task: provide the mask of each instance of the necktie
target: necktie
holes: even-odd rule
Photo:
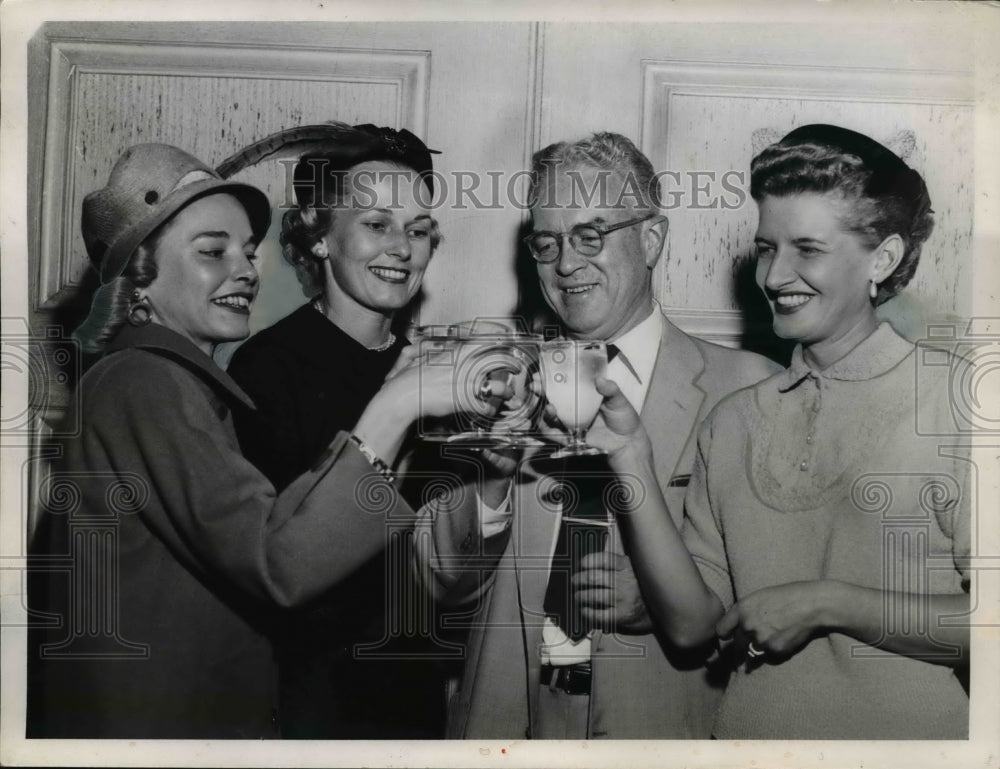
[[[580,562],[585,555],[605,550],[610,520],[604,501],[605,489],[614,478],[605,456],[577,456],[566,461],[552,475],[558,478],[563,487],[564,504],[543,607],[546,615],[551,616],[571,640],[577,641],[585,636],[589,630],[580,614],[580,610],[573,599],[572,576],[580,570]],[[609,364],[621,351],[614,343],[606,345]]]
[[[630,361],[626,355],[622,354],[620,349],[615,344],[609,344],[606,346],[609,365],[616,357],[620,357],[621,362],[636,381],[641,383],[641,379]]]
[[[546,615],[551,616],[567,636],[574,641],[583,638],[589,630],[580,614],[580,608],[573,599],[572,576],[580,570],[580,561],[585,555],[605,549],[610,523],[604,500],[605,490],[614,477],[604,456],[571,458],[560,471],[553,473],[564,486],[562,515],[548,583],[543,605]]]

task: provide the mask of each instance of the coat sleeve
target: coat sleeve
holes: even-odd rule
[[[497,563],[507,547],[511,533],[510,525],[489,536],[485,536],[480,520],[480,501],[473,482],[460,486],[456,493],[429,500],[417,513],[414,537],[414,573],[423,591],[445,608],[476,606],[493,587]]]
[[[278,495],[266,477],[241,455],[230,417],[207,385],[187,370],[156,355],[129,352],[85,393],[83,436],[70,447],[68,459],[75,466],[133,473],[147,484],[148,500],[139,513],[147,526],[182,562],[234,584],[248,593],[284,606],[299,605],[339,581],[385,546],[392,531],[411,526],[413,513],[391,485],[377,474],[345,433],[339,433],[319,461]]]

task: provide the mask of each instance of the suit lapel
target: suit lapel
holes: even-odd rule
[[[692,340],[664,317],[663,335],[641,416],[654,450],[654,459],[662,489],[666,488],[675,472],[678,461],[696,425],[702,404],[707,395],[697,383],[706,365],[700,351]]]
[[[695,343],[666,318],[662,316],[663,330],[660,346],[641,414],[641,419],[653,446],[655,467],[661,489],[665,494],[683,451],[694,429],[706,394],[697,382],[705,368],[704,358]],[[606,653],[625,655],[640,648],[627,641],[624,646],[615,634],[606,634],[596,630],[592,639],[593,649]],[[616,523],[613,550],[626,555]],[[595,708],[591,708],[588,737],[594,727]],[[599,696],[597,687],[605,683],[595,676],[593,696]],[[637,642],[640,646],[649,642],[652,637],[648,636]]]
[[[545,591],[547,587],[549,563],[555,542],[561,510],[558,499],[551,494],[558,486],[551,475],[564,467],[563,462],[546,458],[526,463],[523,467],[524,481],[515,486],[520,491],[514,521],[518,528],[514,531],[517,541],[518,572],[521,578],[521,592],[522,610],[529,625],[541,624]]]
[[[519,496],[513,501],[515,511],[511,545],[516,553],[514,573],[522,633],[521,639],[527,664],[528,698],[528,713],[536,712],[541,659],[539,653],[542,642],[542,627],[544,623],[544,599],[548,582],[548,571],[558,529],[557,525],[561,512],[558,501],[552,497],[551,492],[555,487],[551,474],[564,466],[561,461],[548,459],[527,460],[520,469],[522,476],[521,482],[514,484]],[[529,723],[529,733],[534,731],[536,723]],[[516,669],[512,669],[511,674],[516,676]]]

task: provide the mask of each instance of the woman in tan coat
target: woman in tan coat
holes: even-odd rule
[[[147,144],[129,148],[114,167],[107,186],[85,198],[83,217],[84,239],[102,282],[89,317],[76,334],[86,349],[105,353],[81,381],[72,415],[81,427],[52,471],[48,509],[33,551],[63,565],[61,571],[37,572],[29,589],[30,605],[61,620],[32,634],[29,655],[28,737],[179,738],[257,738],[275,735],[272,651],[266,636],[269,607],[298,605],[324,591],[384,547],[387,528],[405,523],[413,513],[395,494],[389,469],[407,428],[419,413],[444,414],[451,412],[451,371],[444,365],[422,371],[406,355],[350,431],[339,432],[310,468],[280,493],[239,451],[232,413],[254,408],[249,398],[210,358],[215,344],[247,337],[249,311],[259,286],[254,251],[270,223],[270,203],[257,188],[224,180],[201,162],[173,146]]]

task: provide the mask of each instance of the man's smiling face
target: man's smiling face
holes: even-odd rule
[[[629,330],[648,315],[652,299],[651,272],[659,256],[663,233],[655,223],[645,222],[604,235],[602,251],[593,256],[583,256],[575,251],[567,238],[563,239],[560,256],[554,262],[537,264],[538,276],[547,302],[562,320],[570,337],[585,339],[613,340]],[[586,224],[605,227],[642,215],[643,211],[632,206],[633,200],[621,174],[585,166],[577,168],[552,170],[542,182],[532,214],[534,231],[569,232],[575,225]],[[597,189],[596,194],[589,196],[581,192]]]

